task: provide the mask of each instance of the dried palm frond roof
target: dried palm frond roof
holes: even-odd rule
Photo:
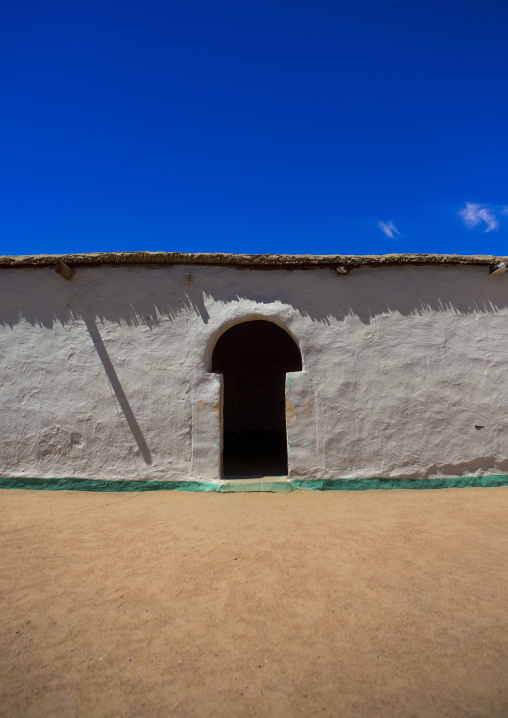
[[[0,268],[45,267],[54,267],[63,263],[73,268],[84,266],[113,265],[196,265],[225,266],[250,269],[301,269],[332,268],[348,270],[369,267],[416,265],[478,265],[489,266],[493,272],[503,262],[508,262],[508,257],[481,255],[415,254],[361,255],[287,255],[253,254],[198,253],[162,252],[103,252],[77,254],[18,256],[0,256]]]

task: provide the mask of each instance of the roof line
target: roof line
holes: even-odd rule
[[[71,267],[106,265],[195,265],[228,266],[253,269],[306,269],[343,267],[349,269],[368,267],[414,265],[472,265],[491,266],[508,259],[504,257],[485,255],[413,254],[363,255],[286,255],[252,254],[199,253],[160,252],[106,252],[75,254],[19,256],[0,256],[0,268],[45,267],[56,267],[61,261]]]

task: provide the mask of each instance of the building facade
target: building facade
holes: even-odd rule
[[[508,279],[502,258],[423,255],[392,255],[381,257],[320,257],[122,253],[116,254],[0,258],[1,416],[0,476],[219,481],[228,476],[286,475],[299,479],[459,477],[508,474]]]

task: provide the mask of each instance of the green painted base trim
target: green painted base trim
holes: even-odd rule
[[[292,484],[288,481],[261,482],[257,483],[253,482],[248,483],[244,483],[240,480],[233,482],[224,482],[220,485],[219,492],[224,493],[253,492],[290,492],[294,490]]]
[[[125,480],[104,480],[73,478],[22,478],[0,477],[0,489],[63,490],[106,492],[130,492],[175,490],[180,491],[227,493],[236,492],[290,492],[297,489],[320,491],[353,491],[399,489],[415,489],[419,490],[476,487],[497,487],[508,486],[508,475],[450,478],[414,479],[371,478],[357,479],[333,479],[313,480],[295,479],[288,481],[263,482],[255,483],[225,482],[221,483],[193,481]]]
[[[450,478],[412,479],[377,478],[351,479],[305,480],[291,480],[292,485],[296,489],[331,491],[342,490],[349,491],[403,489],[416,489],[421,490],[434,489],[478,487],[493,487],[508,486],[508,475],[499,475],[497,476],[481,476]]]
[[[220,485],[216,483],[193,481],[180,481],[104,480],[73,478],[16,478],[0,477],[0,488],[9,489],[56,490],[90,491],[101,492],[130,492],[175,490],[179,491],[212,492],[218,491]]]

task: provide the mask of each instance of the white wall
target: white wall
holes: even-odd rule
[[[298,405],[289,430],[297,449],[289,458],[294,477],[421,477],[508,473],[508,273],[493,278],[486,267],[404,267],[361,269],[341,278],[331,270],[255,270],[183,265],[171,267],[116,266],[77,269],[74,281],[65,281],[51,269],[0,269],[0,338],[1,360],[0,397],[0,476],[187,479],[192,477],[217,479],[220,435],[216,400],[220,395],[220,379],[208,373],[214,342],[230,324],[252,317],[269,318],[286,327],[301,347],[305,377],[297,380],[292,396]]]

